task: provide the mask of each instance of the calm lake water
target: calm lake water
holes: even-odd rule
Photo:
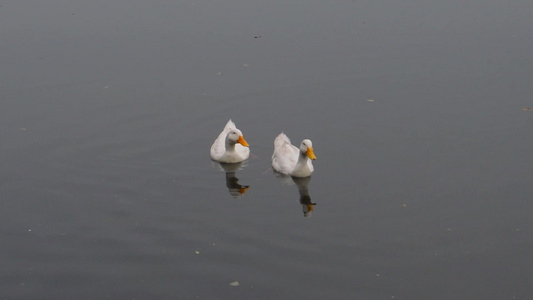
[[[419,1],[217,1],[83,1],[79,0],[19,1],[9,0],[0,2],[0,157],[2,167],[0,173],[0,299],[503,299],[529,299],[533,294],[532,256],[533,248],[532,154],[533,102],[533,1],[446,1],[432,4]],[[283,130],[296,145],[304,138],[311,138],[317,158],[311,180],[295,180],[274,175],[270,166],[274,138]],[[250,159],[235,168],[210,161],[209,148],[230,117],[243,132],[252,152]],[[237,192],[240,186],[250,186],[242,196]]]

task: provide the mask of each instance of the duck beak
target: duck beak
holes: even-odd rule
[[[249,147],[249,145],[244,139],[242,135],[238,138],[237,142],[246,147]]]
[[[316,157],[313,151],[313,148],[309,147],[307,149],[306,155],[307,153],[307,155],[310,159],[315,160],[316,158]]]

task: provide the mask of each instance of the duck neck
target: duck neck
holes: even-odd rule
[[[235,150],[235,144],[237,143],[230,141],[230,140],[226,138],[225,143],[225,147],[227,152],[234,152]]]
[[[308,157],[305,153],[300,152],[297,163],[295,169],[300,169],[306,167],[307,167],[307,163]]]

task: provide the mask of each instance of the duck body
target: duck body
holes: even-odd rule
[[[274,141],[274,151],[272,157],[272,167],[277,172],[295,177],[308,177],[313,173],[314,169],[312,162],[316,157],[313,152],[312,143],[309,139],[304,139],[299,148],[291,144],[291,142],[287,135],[280,133]]]
[[[227,163],[237,163],[248,159],[250,152],[249,145],[244,139],[242,132],[236,128],[234,122],[230,119],[222,131],[211,146],[210,153],[211,159],[218,162]]]

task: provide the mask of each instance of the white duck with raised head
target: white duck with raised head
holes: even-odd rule
[[[312,142],[308,139],[304,139],[301,143],[299,148],[291,144],[290,139],[283,132],[276,137],[274,144],[274,151],[272,157],[272,166],[274,170],[280,173],[296,177],[308,177],[313,173],[314,169],[312,162],[316,157],[313,151]]]
[[[233,121],[230,119],[211,147],[210,152],[211,158],[215,161],[225,163],[236,163],[244,161],[249,157],[250,151],[248,143],[245,140],[241,131],[237,129]]]

